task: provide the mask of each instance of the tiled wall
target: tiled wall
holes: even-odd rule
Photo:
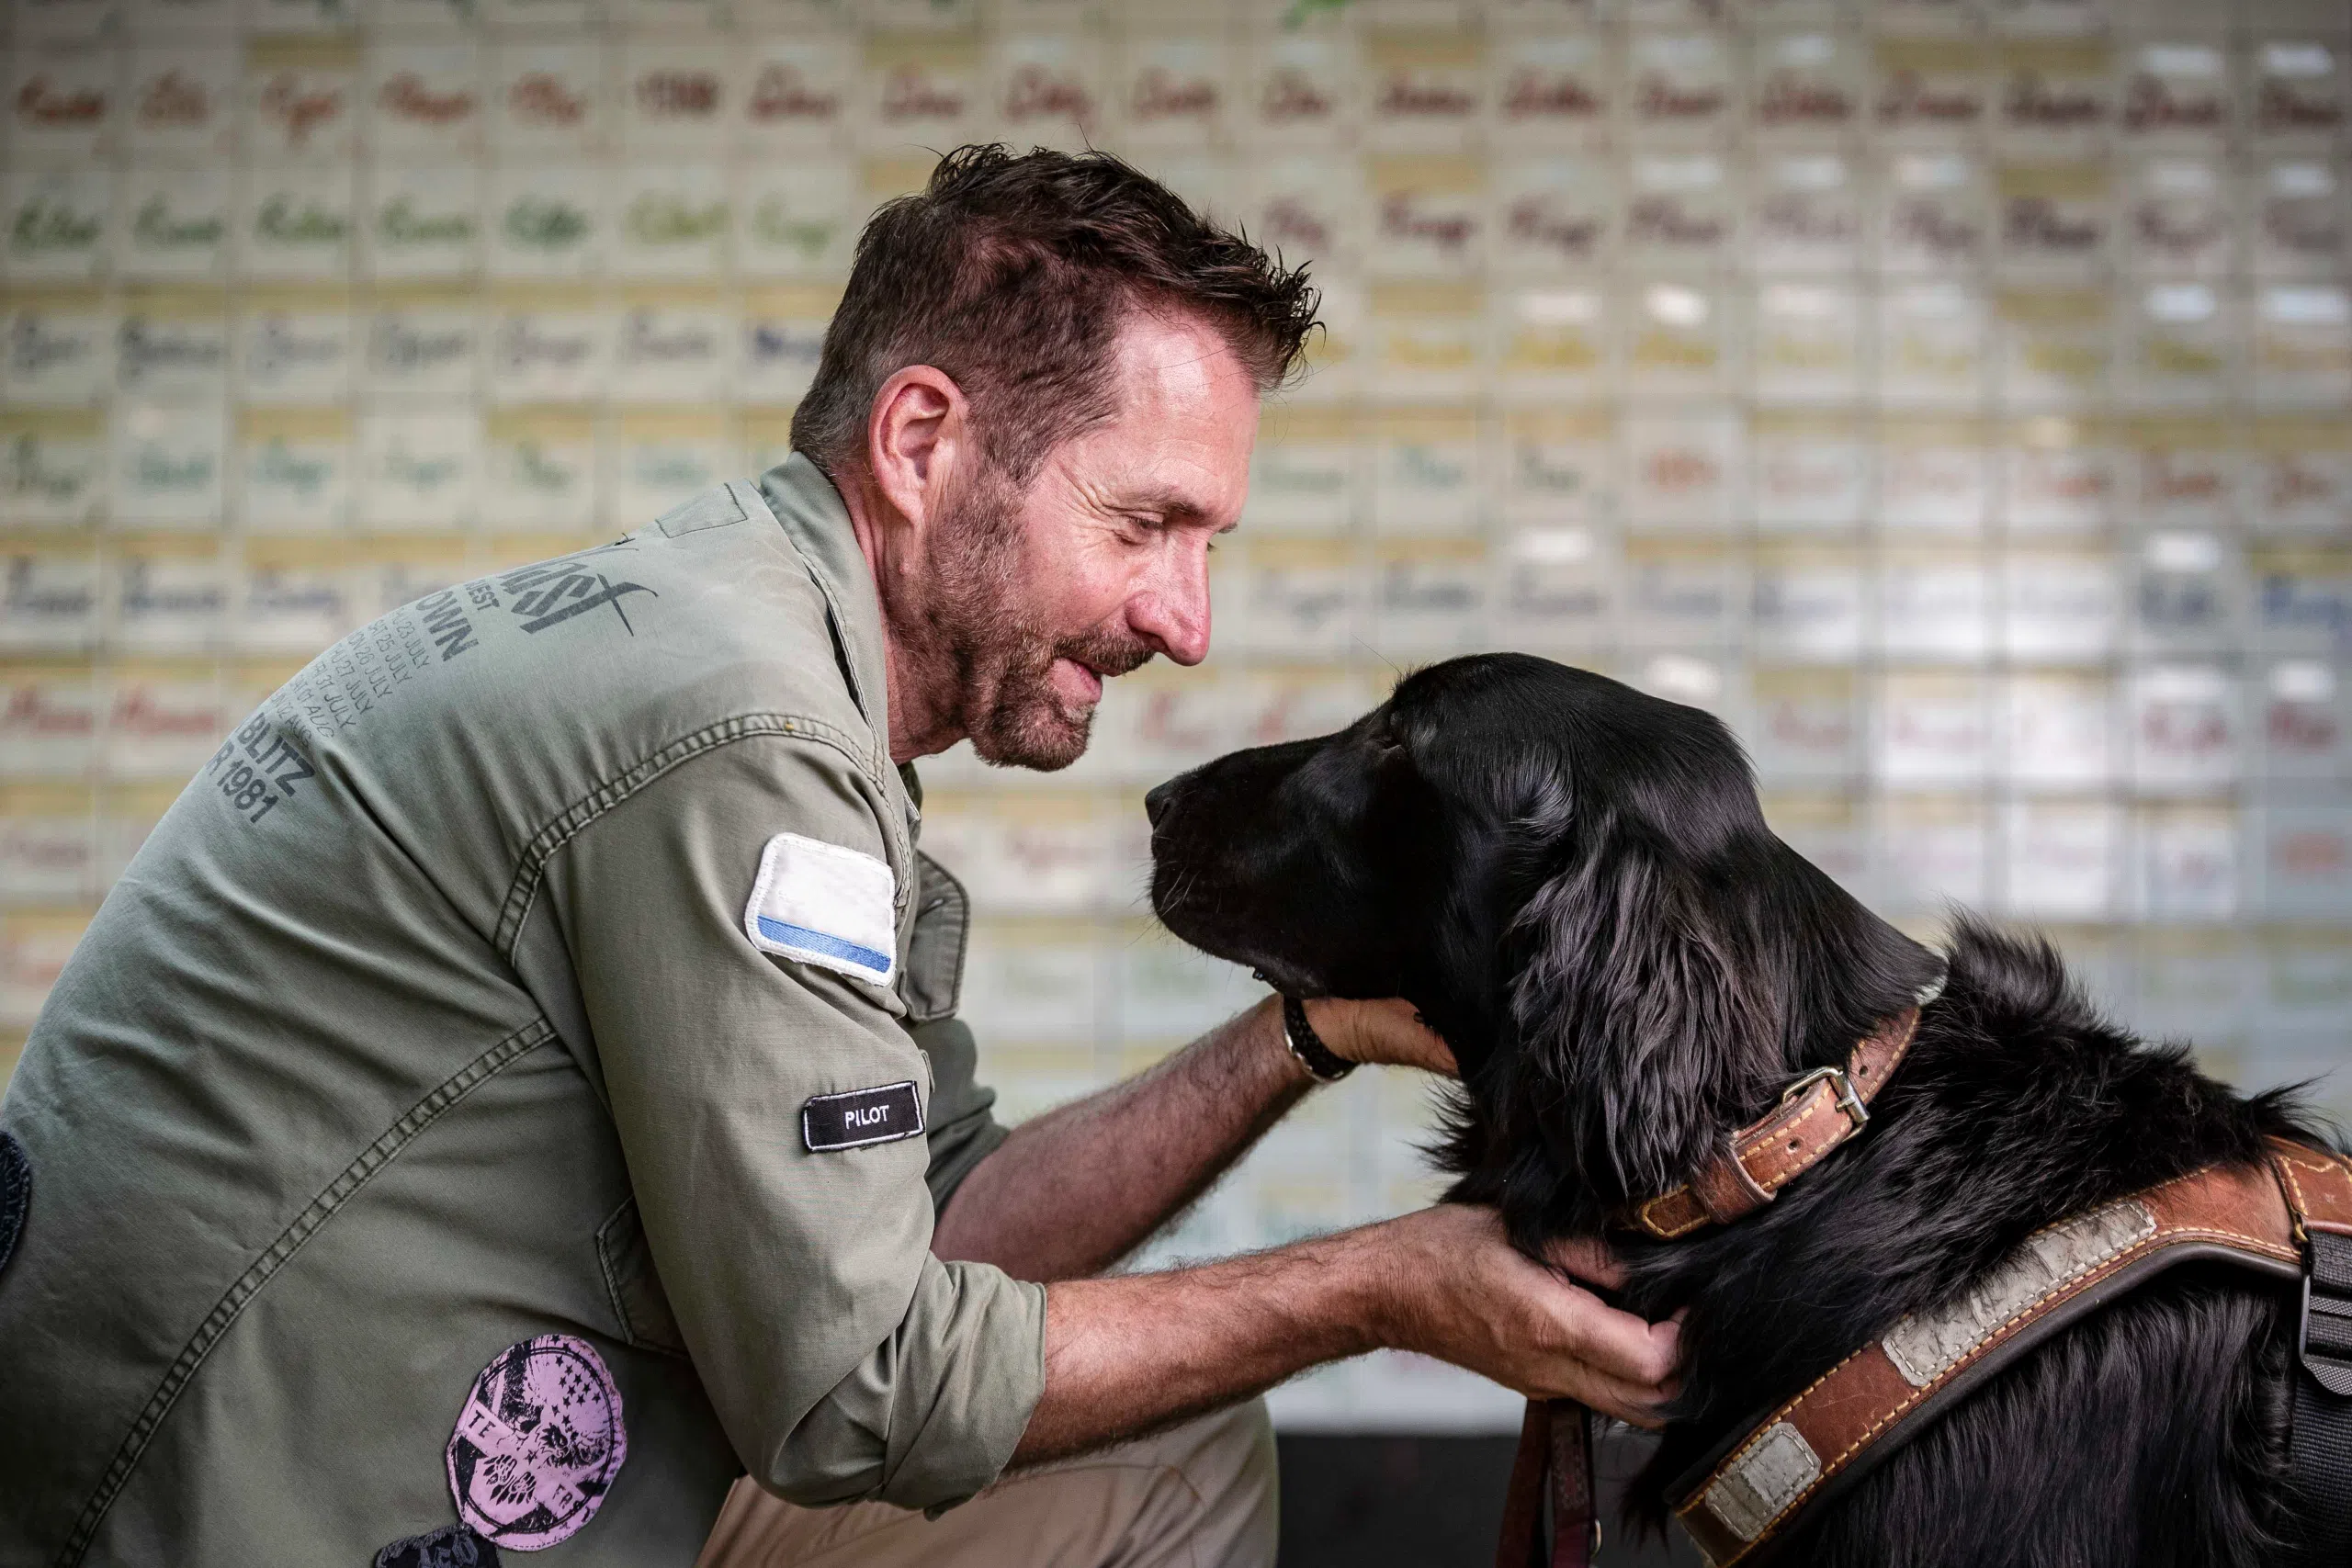
[[[980,137],[1117,148],[1318,272],[1332,329],[1314,377],[1268,413],[1246,530],[1218,554],[1216,656],[1201,672],[1147,671],[1114,686],[1085,762],[1046,779],[933,763],[929,839],[979,896],[968,1004],[1010,1108],[1040,1108],[1156,1056],[1245,1000],[1251,987],[1151,934],[1139,896],[1142,787],[1221,749],[1325,728],[1378,697],[1394,666],[1493,645],[1545,650],[1723,713],[1749,741],[1782,834],[1891,914],[1928,926],[1947,897],[2051,926],[2115,1006],[2253,1082],[2334,1066],[2352,1044],[2352,321],[2346,115],[2352,17],[2341,1],[1903,0],[1861,10],[1820,0],[1143,4],[584,0],[17,0],[6,51],[0,231],[0,1036],[19,1038],[95,901],[215,738],[312,650],[382,609],[469,574],[609,536],[711,481],[775,461],[864,213],[922,178],[931,149]],[[1371,1073],[1312,1101],[1185,1226],[1172,1251],[1240,1247],[1388,1211],[1421,1198],[1422,1088]],[[1294,1421],[1480,1424],[1509,1404],[1424,1365],[1345,1367],[1284,1392]]]

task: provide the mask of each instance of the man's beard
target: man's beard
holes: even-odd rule
[[[944,510],[922,608],[941,674],[953,681],[959,723],[983,761],[1056,772],[1077,761],[1088,744],[1096,705],[1070,708],[1054,687],[1053,665],[1063,657],[1091,669],[1107,681],[1148,662],[1155,650],[1134,637],[1099,627],[1063,636],[1044,626],[1022,600],[1025,577],[1018,491],[993,463],[986,463],[964,492]]]

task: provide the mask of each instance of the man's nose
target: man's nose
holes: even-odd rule
[[[1174,801],[1174,781],[1170,780],[1152,788],[1144,798],[1148,822],[1156,828]]]
[[[1173,662],[1187,667],[1199,664],[1209,652],[1211,610],[1204,550],[1182,553],[1130,607],[1130,624],[1136,631],[1154,640]]]

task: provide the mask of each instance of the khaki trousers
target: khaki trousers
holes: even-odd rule
[[[811,1510],[777,1499],[744,1479],[736,1483],[704,1549],[697,1568],[1272,1568],[1275,1558],[1278,1518],[1275,1442],[1262,1401],[1253,1401],[1154,1437],[1012,1475],[935,1520],[879,1502]]]

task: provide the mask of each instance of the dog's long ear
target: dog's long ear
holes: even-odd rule
[[[1488,1091],[1502,1146],[1531,1152],[1540,1143],[1544,1163],[1570,1180],[1553,1189],[1578,1212],[1547,1216],[1553,1222],[1593,1221],[1633,1199],[1660,1192],[1686,1179],[1761,1091],[1780,1076],[1782,1028],[1774,975],[1757,966],[1746,922],[1732,917],[1723,888],[1704,886],[1684,859],[1621,816],[1583,822],[1570,861],[1535,888],[1511,933],[1517,972],[1510,1000],[1517,1048],[1501,1054]]]

